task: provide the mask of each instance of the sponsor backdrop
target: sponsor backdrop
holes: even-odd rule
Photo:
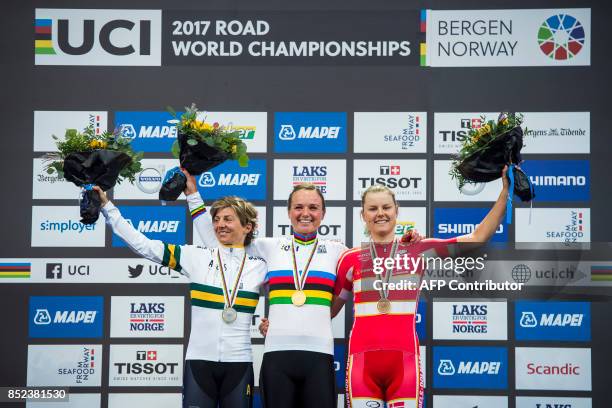
[[[491,261],[487,273],[502,271],[509,280],[530,284],[521,294],[468,292],[422,293],[417,320],[428,407],[586,408],[612,406],[608,384],[612,357],[607,342],[612,336],[609,320],[610,300],[602,289],[610,288],[612,269],[605,258],[590,263],[545,265],[551,254],[533,243],[549,243],[566,250],[570,243],[611,242],[609,112],[609,24],[612,8],[607,2],[475,0],[465,5],[449,0],[376,4],[362,0],[343,5],[316,0],[305,5],[274,1],[256,6],[246,1],[205,5],[195,0],[141,4],[134,1],[25,1],[3,4],[0,19],[10,41],[2,42],[2,64],[4,131],[0,143],[3,153],[2,245],[0,255],[0,314],[7,330],[2,339],[0,386],[48,385],[72,387],[70,402],[54,404],[58,407],[180,407],[184,351],[191,326],[187,280],[177,272],[134,256],[101,220],[88,227],[78,222],[78,188],[45,170],[42,155],[55,149],[53,135],[63,136],[65,129],[92,126],[96,134],[114,128],[144,154],[143,167],[134,184],[118,184],[111,196],[130,223],[148,237],[178,243],[199,243],[182,195],[176,203],[161,204],[156,197],[166,171],[178,163],[168,152],[177,135],[165,106],[178,110],[195,101],[207,121],[232,125],[248,147],[251,160],[247,169],[229,161],[197,177],[198,188],[207,201],[232,193],[253,201],[260,212],[259,236],[290,234],[285,201],[294,183],[313,182],[329,201],[320,235],[358,246],[366,238],[359,212],[361,192],[376,182],[394,189],[401,207],[397,235],[414,228],[429,236],[444,238],[472,232],[497,197],[502,181],[467,186],[460,192],[448,174],[452,157],[468,134],[505,109],[525,113],[524,166],[537,190],[533,209],[515,202],[513,223],[499,226],[493,239],[495,245],[531,251],[528,260]],[[339,407],[343,401],[346,343],[354,317],[349,304],[333,323]],[[256,329],[267,308],[262,297],[252,322],[256,384],[265,342]]]

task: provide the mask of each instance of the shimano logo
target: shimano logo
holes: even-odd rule
[[[469,234],[473,232],[478,224],[454,224],[442,223],[438,225],[438,232],[442,234]],[[495,232],[500,234],[504,232],[504,225],[500,224]]]
[[[539,186],[586,186],[586,176],[529,176],[530,180],[534,185]]]

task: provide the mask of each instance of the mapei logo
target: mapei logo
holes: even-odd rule
[[[569,301],[565,302],[535,301],[517,301],[515,309],[515,328],[516,340],[540,340],[563,341],[589,341],[591,337],[591,314],[589,302],[575,302]]]
[[[90,9],[35,9],[35,65],[122,65],[157,66],[161,65],[161,10],[112,10]]]
[[[102,336],[103,322],[103,297],[85,297],[71,296],[61,297],[31,296],[29,312],[30,316],[29,326],[30,338],[51,338],[66,337],[97,338]]]
[[[266,161],[262,159],[251,159],[247,168],[243,168],[239,167],[236,161],[227,161],[207,172],[202,173],[197,179],[198,187],[204,196],[213,199],[230,195],[234,195],[242,197],[246,199],[265,199],[266,173]]]
[[[132,148],[137,151],[150,152],[167,152],[171,150],[172,145],[177,138],[178,132],[173,116],[169,112],[159,111],[116,111],[114,117],[114,128],[119,130],[121,138],[131,141]]]
[[[275,115],[275,151],[280,152],[314,152],[341,153],[346,152],[346,113],[334,112],[277,112]]]
[[[503,347],[452,347],[441,346],[433,348],[434,366],[436,370],[434,374],[434,388],[458,388],[503,389],[507,387],[507,349]]]
[[[185,244],[185,236],[186,230],[185,221],[186,217],[184,209],[177,207],[168,207],[160,206],[156,207],[136,206],[122,206],[121,212],[128,223],[132,225],[135,229],[144,234],[149,238],[168,242],[172,242],[180,245]],[[117,235],[113,234],[112,245],[116,247],[122,247],[126,245]]]
[[[573,16],[566,14],[558,14],[550,17],[545,20],[540,27],[538,33],[538,43],[541,51],[549,58],[555,60],[566,60],[574,58],[581,50],[585,43],[585,31],[583,25]]]

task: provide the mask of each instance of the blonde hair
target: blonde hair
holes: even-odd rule
[[[247,233],[244,242],[245,247],[252,242],[257,225],[257,211],[251,203],[241,198],[234,196],[228,196],[217,200],[213,203],[210,209],[211,215],[213,219],[218,211],[226,208],[230,208],[234,210],[242,226],[245,227],[250,224],[252,227],[251,231]]]
[[[379,184],[374,184],[368,188],[362,193],[361,198],[362,208],[364,207],[367,194],[372,193],[378,193],[382,192],[387,193],[391,196],[393,201],[396,206],[398,205],[395,197],[395,193],[389,188],[383,185]]]
[[[323,195],[319,189],[317,189],[315,185],[311,183],[299,183],[301,184],[294,185],[293,189],[289,196],[288,200],[287,209],[291,211],[292,198],[294,193],[301,190],[314,191],[316,191],[322,201],[322,210],[325,211],[325,200],[323,196]]]

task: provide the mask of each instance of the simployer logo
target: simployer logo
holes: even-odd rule
[[[517,347],[515,352],[516,358],[516,389],[553,390],[572,390],[591,391],[591,350],[583,348],[531,348]]]
[[[434,237],[444,239],[466,234],[472,233],[476,227],[484,218],[489,211],[487,208],[434,208],[434,220],[435,224],[434,231]],[[504,224],[500,224],[497,229],[491,240],[493,242],[507,242],[507,231]]]
[[[149,345],[111,345],[109,382],[109,386],[177,386],[181,384],[182,364],[182,345]]]
[[[28,351],[27,386],[100,386],[101,380],[102,345],[28,345]]]
[[[507,349],[500,347],[434,347],[433,351],[434,365],[434,388],[479,388],[502,389],[507,388]]]
[[[228,161],[197,177],[198,187],[204,197],[213,199],[229,195],[234,195],[253,200],[261,199],[262,200],[266,198],[266,164],[265,160],[257,159],[251,159],[247,168],[240,168],[236,161]]]
[[[30,300],[29,315],[29,337],[34,338],[60,338],[64,337],[95,338],[102,337],[103,327],[103,297],[80,297],[76,296],[58,297],[45,297],[31,296]]]
[[[381,184],[386,186],[395,191],[397,199],[402,200],[424,200],[426,195],[426,165],[425,160],[395,160],[391,162],[386,161],[364,160],[354,160],[354,199],[361,200],[361,193],[369,187],[375,184]]]
[[[334,112],[276,112],[275,117],[275,152],[294,152],[298,153],[309,152],[334,153],[346,153],[346,113]]]
[[[124,65],[157,66],[161,65],[161,10],[105,10],[83,9],[35,9],[35,65]]]
[[[138,296],[113,296],[111,303],[111,337],[183,337],[183,310],[184,298],[176,296],[150,296],[146,297]]]
[[[85,225],[79,222],[79,207],[65,206],[32,206],[32,226],[31,245],[34,247],[104,247],[104,241],[105,229],[101,218],[94,224]]]
[[[590,303],[586,302],[537,302],[517,301],[515,308],[515,335],[517,340],[585,341],[589,341],[591,337]]]
[[[547,201],[586,201],[590,200],[590,178],[589,161],[585,160],[528,160],[521,164],[522,169],[528,174],[530,180],[534,186],[538,200]]]
[[[126,220],[136,229],[144,234],[150,239],[155,239],[178,244],[185,244],[185,213],[184,208],[163,206],[150,207],[122,206],[121,211]],[[116,247],[122,247],[127,245],[117,235],[113,234],[112,245]]]

